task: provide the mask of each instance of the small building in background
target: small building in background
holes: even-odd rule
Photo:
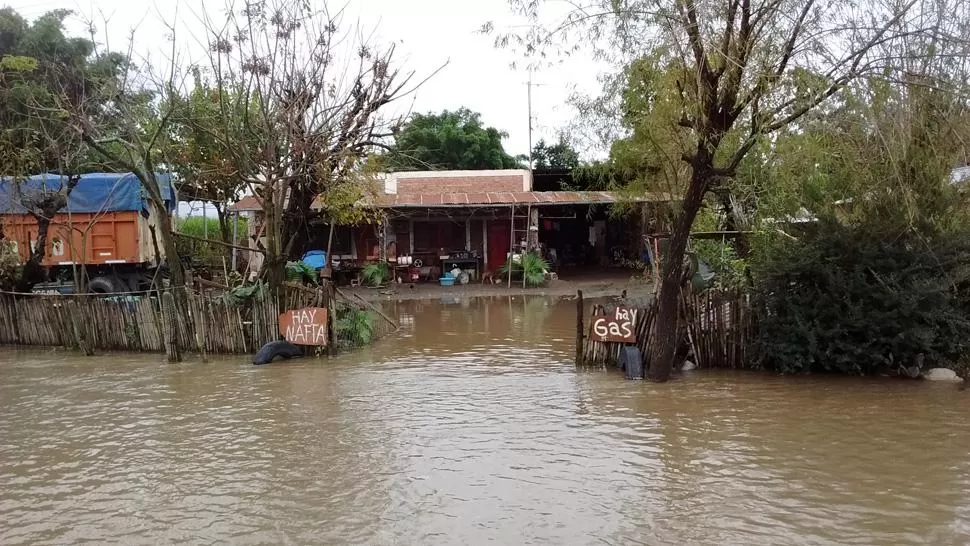
[[[381,211],[382,223],[335,227],[330,259],[338,279],[341,273],[351,276],[367,263],[383,260],[406,271],[421,270],[423,278],[433,279],[442,272],[456,268],[468,272],[473,281],[488,273],[495,273],[513,255],[529,250],[541,252],[556,271],[578,273],[621,265],[640,258],[644,245],[642,235],[649,232],[650,217],[645,211],[667,199],[660,195],[622,196],[602,191],[536,191],[533,187],[533,173],[523,170],[446,171],[398,172],[381,175],[383,187],[371,205]],[[262,241],[262,208],[257,197],[247,197],[232,206],[231,210],[248,217],[249,245],[255,249]],[[306,251],[326,250],[329,226],[323,223],[309,235]],[[251,252],[250,269],[257,272],[263,259],[259,252]],[[611,216],[611,208],[622,202],[631,213]]]

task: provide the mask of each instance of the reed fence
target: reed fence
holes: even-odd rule
[[[84,295],[53,295],[0,293],[0,345],[63,347],[140,352],[165,352],[162,291],[154,291],[146,294]],[[370,303],[349,298],[326,287],[308,287],[287,284],[280,302],[273,298],[258,299],[242,305],[235,305],[220,298],[226,287],[202,287],[194,290],[186,288],[184,298],[174,298],[183,304],[178,311],[176,339],[180,350],[216,354],[245,354],[254,352],[267,342],[279,339],[278,318],[281,312],[307,307],[351,308],[367,314],[372,319],[372,341],[396,330],[394,322]],[[347,346],[337,332],[331,339],[331,346]]]
[[[699,294],[684,293],[681,298],[680,314],[678,325],[690,345],[696,365],[701,368],[748,368],[748,348],[754,336],[754,315],[749,295],[742,291],[707,290]],[[579,363],[591,365],[613,365],[617,363],[624,343],[593,341],[587,326],[578,355]],[[640,349],[644,370],[649,369],[649,359],[654,341],[654,330],[657,314],[656,299],[643,306],[638,306],[635,326],[636,336],[636,346]],[[593,304],[592,316],[609,314],[617,304]]]

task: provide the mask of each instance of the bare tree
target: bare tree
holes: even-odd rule
[[[376,146],[381,146],[399,121],[381,116],[387,105],[408,93],[412,74],[402,74],[394,65],[394,47],[376,48],[356,25],[344,25],[342,12],[330,12],[326,3],[317,9],[300,0],[260,0],[228,4],[226,20],[206,19],[210,59],[202,74],[210,77],[219,97],[220,113],[206,128],[220,144],[241,182],[260,198],[265,216],[265,255],[263,276],[273,287],[282,283],[286,258],[295,257],[309,232],[311,219],[320,214],[311,205],[329,186],[358,177],[365,157]]]
[[[667,252],[663,255],[655,349],[650,357],[649,378],[664,382],[669,376],[680,337],[677,325],[678,303],[684,272],[684,258],[691,228],[707,194],[728,188],[738,167],[753,147],[767,135],[791,125],[858,78],[883,67],[900,39],[910,35],[936,36],[939,47],[930,55],[939,55],[944,43],[959,41],[960,21],[967,22],[966,13],[943,28],[931,14],[940,10],[941,3],[924,0],[881,0],[858,4],[810,0],[769,0],[761,3],[748,0],[597,0],[569,11],[552,25],[543,24],[543,2],[536,0],[510,0],[513,8],[533,22],[526,36],[499,36],[499,44],[523,46],[529,54],[544,53],[560,45],[571,51],[579,33],[594,46],[596,55],[625,67],[645,59],[660,72],[671,75],[667,94],[640,96],[646,117],[656,110],[673,108],[677,114],[666,128],[682,144],[673,158],[687,167]]]

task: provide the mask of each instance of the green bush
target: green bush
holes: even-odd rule
[[[176,237],[176,245],[180,256],[190,256],[196,261],[210,265],[221,267],[223,258],[229,256],[230,249],[223,245],[194,240],[183,237]],[[221,241],[222,237],[218,219],[214,218],[194,217],[187,217],[178,222],[178,232],[195,238],[205,238],[207,233],[209,240]],[[238,230],[239,244],[245,247],[245,241],[247,234],[247,220],[241,217],[238,221]],[[232,224],[230,220],[230,238],[232,234]]]
[[[778,248],[753,268],[755,279],[755,306],[759,313],[755,349],[761,366],[785,373],[838,372],[858,375],[900,372],[900,368],[946,366],[954,362],[970,347],[970,238],[967,234],[937,235],[929,240],[910,231],[900,233],[845,226],[825,221],[811,234]]]
[[[714,274],[713,281],[714,286],[724,289],[733,289],[742,288],[747,285],[746,273],[748,265],[746,260],[738,257],[735,248],[728,242],[705,240],[692,241],[693,250],[697,259],[708,266]]]
[[[261,282],[257,282],[252,284],[243,284],[235,286],[217,297],[215,301],[228,305],[238,307],[245,307],[254,302],[258,302],[263,301],[269,292],[267,285]]]
[[[365,265],[362,271],[363,282],[367,285],[373,287],[377,287],[383,284],[390,276],[390,272],[388,264],[384,262],[376,262]]]
[[[374,318],[372,314],[357,307],[345,304],[338,304],[336,310],[336,318],[334,324],[336,342],[341,346],[361,347],[370,344],[374,335]]]
[[[301,261],[290,261],[286,263],[285,270],[286,280],[290,282],[309,284],[319,284],[319,280],[317,271],[309,265]]]

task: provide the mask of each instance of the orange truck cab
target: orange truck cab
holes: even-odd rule
[[[164,263],[164,250],[157,235],[157,218],[139,179],[132,173],[94,173],[83,175],[68,197],[68,205],[54,216],[49,227],[46,252],[42,264],[48,268],[48,275],[52,282],[40,287],[38,291],[49,291],[51,287],[73,285],[73,273],[82,267],[87,281],[86,291],[104,293],[138,291],[147,289]],[[0,179],[0,223],[3,229],[3,243],[15,248],[22,262],[26,261],[35,242],[39,223],[24,207],[25,198],[39,193],[60,191],[67,182],[66,177],[49,173],[18,181]],[[177,204],[177,196],[169,174],[158,174],[157,178],[171,215]]]

